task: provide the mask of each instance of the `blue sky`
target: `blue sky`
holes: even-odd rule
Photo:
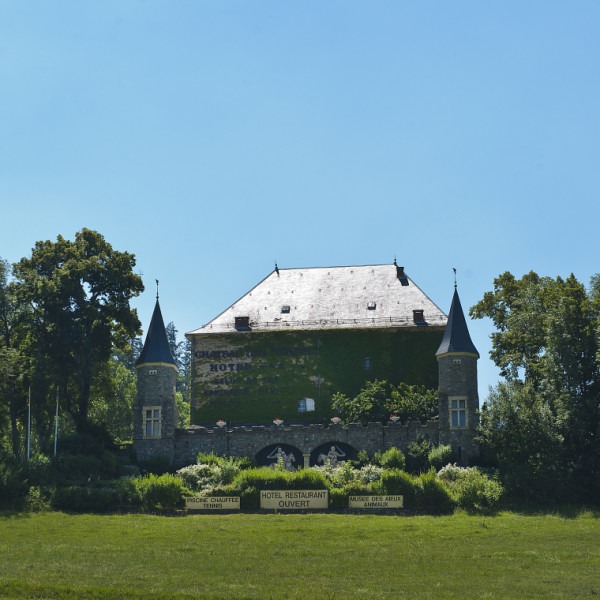
[[[134,302],[146,326],[152,313],[155,277],[160,279],[162,312],[183,334],[210,320],[270,272],[276,259],[281,268],[397,262],[446,313],[450,306],[455,266],[463,307],[470,307],[492,288],[494,277],[507,270],[519,277],[530,270],[550,276],[574,274],[585,283],[600,270],[598,244],[600,174],[600,3],[593,1],[433,1],[429,2],[275,1],[35,1],[0,0],[0,256],[13,262],[29,254],[36,240],[71,237],[83,227],[99,230],[116,249],[134,253],[148,290]],[[480,354],[480,400],[498,380],[498,372],[488,358],[491,323],[479,320],[468,325]]]

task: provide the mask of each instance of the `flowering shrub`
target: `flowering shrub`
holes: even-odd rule
[[[184,484],[192,490],[201,491],[208,486],[219,483],[221,478],[221,470],[218,465],[200,464],[196,464],[185,467],[177,471],[176,475],[181,478]]]
[[[372,483],[378,481],[384,471],[384,467],[379,467],[375,465],[366,465],[358,471],[356,479],[363,483]]]
[[[438,479],[446,483],[451,491],[458,506],[468,511],[473,512],[494,510],[497,506],[503,493],[503,489],[500,483],[474,467],[464,468],[453,465],[447,465],[438,472]]]

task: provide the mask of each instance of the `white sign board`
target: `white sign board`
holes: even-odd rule
[[[189,510],[240,510],[240,497],[186,497],[186,509]]]
[[[260,505],[261,509],[281,510],[328,509],[328,490],[264,490],[260,492]]]
[[[383,496],[370,495],[368,496],[349,496],[349,508],[373,509],[403,508],[403,495],[391,495]]]

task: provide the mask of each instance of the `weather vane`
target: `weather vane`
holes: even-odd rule
[[[159,280],[157,279],[155,279],[156,285],[156,298],[158,301],[159,297]]]
[[[454,276],[454,284],[455,290],[457,287],[457,269],[455,268],[453,268]]]

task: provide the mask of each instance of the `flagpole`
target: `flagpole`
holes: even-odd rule
[[[56,458],[57,454],[57,447],[58,431],[59,409],[59,390],[57,386],[56,406],[55,425],[54,451],[54,458]]]
[[[29,462],[30,456],[30,447],[31,425],[31,388],[29,385],[28,406],[28,411],[27,434],[27,459]]]

